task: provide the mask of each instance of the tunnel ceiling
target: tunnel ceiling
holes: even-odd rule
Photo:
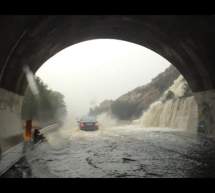
[[[214,49],[215,51],[215,20],[214,16],[209,16],[161,15],[163,16],[155,15],[77,15],[66,16],[62,15],[54,16],[33,15],[27,16],[17,15],[19,16],[0,16],[0,42],[0,87],[14,92],[23,95],[27,85],[23,70],[23,65],[29,65],[32,71],[36,72],[39,67],[49,58],[61,50],[76,43],[87,40],[100,38],[119,39],[135,43],[146,47],[156,52],[165,58],[175,66],[182,74],[188,82],[192,90],[195,92],[207,90],[215,88],[214,64],[215,58]]]

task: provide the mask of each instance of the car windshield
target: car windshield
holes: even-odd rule
[[[96,117],[90,116],[85,116],[81,118],[80,121],[83,122],[96,122]]]

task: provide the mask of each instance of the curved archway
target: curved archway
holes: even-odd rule
[[[78,16],[41,16],[23,17],[19,16],[11,19],[17,22],[14,26],[8,25],[9,28],[20,26],[24,23],[26,26],[20,30],[18,37],[14,41],[4,65],[4,67],[1,71],[1,87],[5,88],[20,94],[23,94],[26,86],[26,82],[22,70],[22,65],[29,65],[34,73],[42,64],[46,60],[64,48],[79,42],[92,39],[103,38],[119,39],[139,44],[151,49],[159,54],[176,66],[189,83],[193,91],[202,91],[214,88],[214,80],[210,70],[209,51],[205,57],[204,47],[212,44],[206,40],[210,38],[212,31],[202,27],[209,27],[213,29],[210,23],[212,18],[201,17],[197,16],[137,16],[121,16],[117,15],[99,16]],[[10,81],[13,76],[13,83]],[[204,39],[200,38],[204,35]]]

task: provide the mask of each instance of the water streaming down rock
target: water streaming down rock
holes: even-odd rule
[[[197,106],[195,102],[193,95],[192,97],[187,97],[183,99],[177,99],[173,100],[173,99],[167,101],[163,103],[159,101],[151,105],[149,109],[144,113],[140,121],[141,125],[145,127],[165,127],[178,128],[191,129],[195,129],[197,126]]]
[[[187,96],[187,90],[188,92],[187,86],[188,86],[186,81],[184,80],[182,76],[179,76],[175,81],[172,86],[168,89],[160,99],[161,100],[157,101],[150,106],[143,114],[139,121],[140,124],[145,127],[161,127],[180,128],[190,130],[194,130],[197,128],[198,116],[198,111],[197,104],[195,100],[194,96]],[[170,99],[169,97],[168,99],[170,91],[172,93]]]

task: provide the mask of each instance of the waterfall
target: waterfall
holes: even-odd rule
[[[168,89],[160,99],[152,104],[150,106],[143,114],[139,121],[140,124],[145,127],[159,127],[180,128],[190,130],[195,129],[197,128],[198,114],[198,108],[194,96],[190,96],[188,97],[184,96],[184,95],[186,91],[186,86],[187,82],[184,80],[182,76],[179,76],[179,78],[175,80],[175,81],[172,86]],[[175,96],[170,99],[166,99],[168,91],[172,91],[173,95]]]
[[[145,127],[165,127],[176,128],[191,129],[195,129],[197,126],[197,122],[198,118],[197,113],[197,105],[193,96],[189,97],[188,97],[180,99],[172,99],[167,101],[163,103],[159,101],[152,104],[149,109],[145,112],[144,113],[140,120],[140,124]]]

